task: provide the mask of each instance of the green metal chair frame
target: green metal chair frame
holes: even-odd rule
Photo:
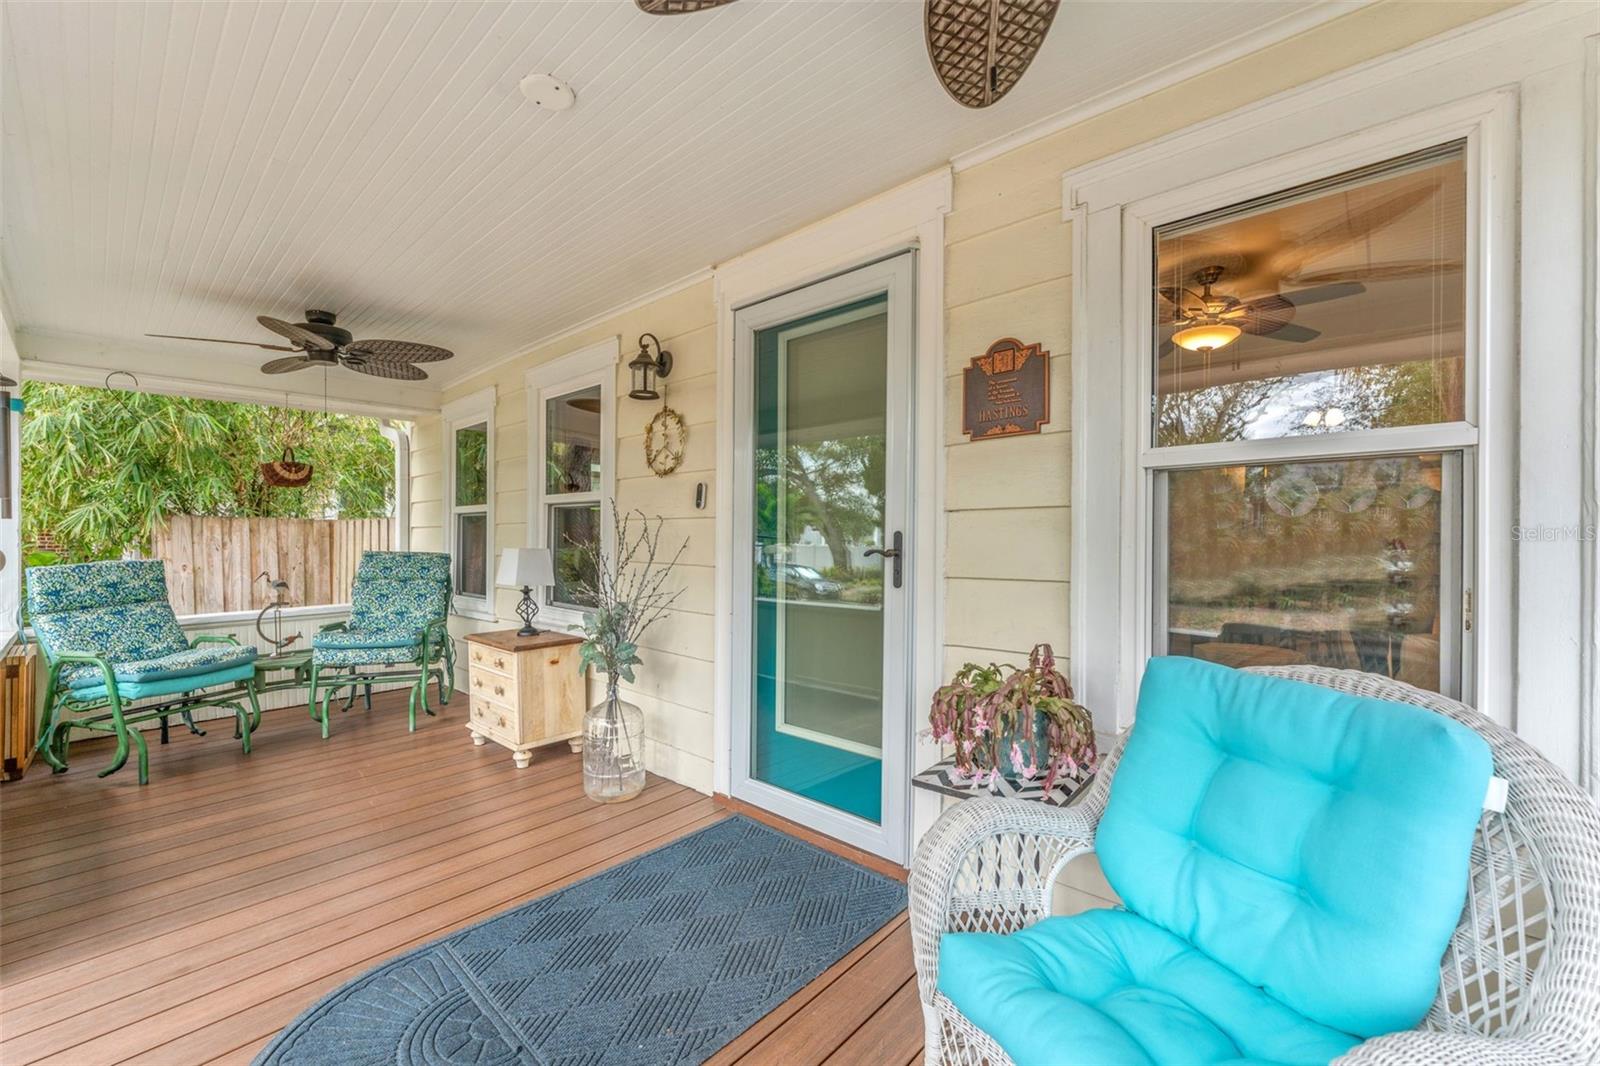
[[[124,766],[130,753],[130,745],[138,751],[138,784],[149,784],[148,747],[141,730],[132,727],[159,719],[164,744],[169,716],[179,714],[195,735],[205,735],[191,717],[195,710],[211,707],[233,710],[237,721],[235,737],[240,739],[243,753],[250,754],[252,729],[259,724],[260,710],[253,676],[244,679],[239,685],[203,695],[197,692],[179,694],[158,703],[131,707],[119,694],[112,666],[104,657],[80,653],[61,653],[51,657],[47,693],[47,712],[41,727],[36,749],[55,774],[67,772],[71,729],[77,728],[115,736],[117,745],[112,761],[96,775],[104,779]],[[106,696],[87,700],[73,697],[71,689],[61,682],[62,667],[73,664],[96,666],[104,679]],[[240,644],[234,637],[202,634],[191,641],[190,648],[206,643]],[[249,702],[249,710],[240,702],[241,697]]]

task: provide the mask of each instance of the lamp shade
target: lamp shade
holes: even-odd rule
[[[539,588],[552,584],[554,580],[552,554],[549,549],[535,548],[507,549],[502,552],[497,577],[497,586],[513,588]]]

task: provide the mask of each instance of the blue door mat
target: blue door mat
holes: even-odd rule
[[[287,1026],[255,1060],[258,1066],[323,1066],[327,1064],[613,1066],[701,1063],[896,916],[906,905],[905,885],[747,818],[736,816],[386,962],[329,994]]]

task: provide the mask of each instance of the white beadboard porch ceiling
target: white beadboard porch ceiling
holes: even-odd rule
[[[234,376],[271,355],[254,348],[142,340],[146,331],[274,341],[253,319],[260,313],[297,321],[306,307],[333,309],[358,338],[400,337],[454,348],[457,359],[427,368],[441,386],[586,317],[637,297],[931,169],[958,153],[1279,24],[1360,5],[1226,0],[1125,3],[1066,1],[1035,65],[1008,99],[982,113],[960,108],[938,87],[924,51],[921,3],[746,0],[695,16],[649,17],[624,0],[558,3],[6,3],[4,10],[3,264],[7,298],[27,356],[30,337],[74,338],[101,351],[162,345],[200,375],[228,360]],[[540,111],[521,97],[517,82],[529,72],[555,72],[576,87],[578,106],[564,114]],[[260,375],[263,388],[289,384]]]

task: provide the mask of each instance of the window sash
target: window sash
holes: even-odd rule
[[[445,549],[451,560],[452,612],[486,620],[493,620],[495,545],[495,469],[496,431],[494,415],[495,396],[491,387],[446,407],[443,413],[445,457]],[[484,477],[485,499],[482,503],[457,504],[458,432],[480,427],[485,432]],[[482,516],[483,593],[463,591],[462,570],[464,559],[460,522],[462,516]]]
[[[574,372],[555,381],[540,377],[540,368],[533,368],[525,377],[527,406],[531,429],[528,474],[529,506],[529,544],[557,551],[554,535],[555,508],[559,506],[596,505],[600,508],[600,533],[602,548],[611,549],[610,498],[614,493],[616,453],[616,383],[618,347],[604,342],[562,358],[575,360]],[[601,413],[599,472],[590,492],[553,492],[548,486],[547,466],[550,446],[549,402],[599,388]],[[588,607],[557,600],[553,584],[535,590],[543,621],[570,626],[582,625]]]

